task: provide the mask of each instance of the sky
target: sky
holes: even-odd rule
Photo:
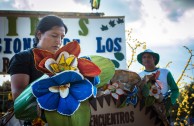
[[[100,7],[98,10],[92,9],[91,8],[90,0],[0,0],[0,10],[16,10],[45,11],[68,12],[73,12],[96,13],[103,13],[107,16],[125,16],[125,26],[126,30],[132,29],[132,37],[142,42],[146,42],[146,46],[156,52],[160,54],[160,58],[159,67],[165,67],[167,63],[172,62],[168,68],[174,76],[175,81],[179,78],[186,63],[190,56],[189,52],[182,46],[186,46],[190,49],[194,50],[194,14],[194,0],[101,0]],[[135,63],[129,69],[136,72],[140,72],[141,64]],[[187,74],[192,77],[194,77],[194,70],[190,69],[192,70],[187,70]],[[0,76],[0,80],[5,80],[9,77]],[[131,50],[126,46],[129,54],[131,53]],[[190,63],[193,64],[194,60]],[[137,51],[143,51],[142,49]],[[127,58],[130,59],[130,57]]]

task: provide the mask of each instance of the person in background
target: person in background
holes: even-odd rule
[[[35,80],[45,74],[39,71],[35,68],[34,58],[32,50],[35,48],[39,48],[45,50],[55,53],[60,47],[62,43],[62,41],[64,37],[67,32],[67,28],[65,24],[63,23],[62,19],[58,17],[53,15],[49,15],[42,18],[39,22],[36,29],[35,34],[34,48],[29,49],[18,53],[13,56],[10,61],[8,72],[11,76],[11,89],[12,95],[14,100],[20,95],[29,84]],[[24,122],[20,121],[21,122],[17,125],[23,125],[22,123]],[[16,123],[13,125],[16,126]]]
[[[159,74],[158,78],[154,78],[161,82],[159,86],[162,87],[161,90],[162,96],[160,101],[162,104],[158,103],[163,106],[161,107],[164,109],[165,109],[163,114],[165,115],[163,117],[167,119],[168,121],[166,122],[170,123],[170,119],[169,112],[170,108],[168,108],[163,107],[167,105],[164,104],[168,104],[167,102],[167,98],[170,104],[173,105],[176,103],[176,99],[178,98],[179,94],[179,89],[170,71],[169,70],[164,68],[159,68],[155,66],[159,63],[159,61],[160,57],[158,53],[156,53],[149,49],[146,50],[137,55],[137,59],[139,63],[143,65],[145,68],[145,70],[139,73],[139,74],[142,79],[148,75],[148,76],[151,75],[158,73],[160,73]],[[167,114],[167,118],[166,116]]]

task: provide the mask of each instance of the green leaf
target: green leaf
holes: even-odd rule
[[[119,107],[120,108],[125,107],[127,104],[126,105],[127,97]]]
[[[100,84],[97,85],[97,88],[101,87],[108,83],[110,80],[114,75],[115,71],[115,67],[113,63],[110,59],[100,56],[90,56],[93,63],[94,62],[101,70],[101,74],[99,75],[100,79]]]
[[[151,88],[152,84],[151,82],[148,82],[147,85],[149,89]]]
[[[149,95],[149,91],[150,89],[148,84],[144,84],[143,88],[142,89],[142,94],[144,97],[148,97]]]
[[[71,117],[69,116],[62,115],[60,114],[56,111],[48,111],[44,110],[44,112],[47,122],[49,126],[72,126],[71,121]]]
[[[155,100],[156,99],[152,96],[148,96],[145,101],[145,106],[150,106],[154,104]]]
[[[44,111],[46,118],[47,121],[49,126],[89,126],[91,113],[90,108],[89,102],[87,101],[83,101],[85,102],[81,102],[81,104],[77,111],[71,116],[67,116],[59,114],[57,111],[46,111],[46,110]]]
[[[125,58],[124,57],[123,53],[117,52],[115,53],[114,54],[115,58],[120,61],[121,61]]]
[[[88,101],[83,101],[85,102],[82,102],[78,110],[71,116],[71,120],[72,126],[89,126],[91,114],[90,107],[90,105]],[[56,126],[58,126],[57,124]]]
[[[111,60],[116,68],[119,68],[120,66],[119,62],[118,62],[115,60]]]
[[[167,116],[170,114],[169,111],[171,109],[172,105],[170,97],[168,97],[165,101],[165,103],[166,115]]]

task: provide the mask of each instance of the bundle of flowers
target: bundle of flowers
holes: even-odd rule
[[[138,90],[137,85],[141,80],[141,79],[137,73],[131,71],[123,70],[116,70],[114,75],[113,77],[108,84],[104,86],[101,90],[102,93],[100,94],[107,95],[111,95],[114,100],[116,100],[117,104],[118,107],[122,107],[126,105],[133,104],[131,105],[135,105],[137,104],[138,96]]]
[[[163,100],[163,96],[161,91],[162,87],[162,83],[158,80],[158,77],[160,73],[158,70],[157,72],[152,74],[153,75],[149,75],[145,76],[146,82],[143,87],[142,90],[142,94],[145,98],[145,104],[146,106],[150,106],[154,104],[156,102],[161,102]]]
[[[88,100],[91,97],[96,97],[97,93],[97,88],[102,86],[110,80],[114,74],[114,70],[113,63],[109,59],[99,56],[89,56],[79,57],[80,51],[80,47],[79,42],[73,41],[60,48],[56,53],[52,53],[48,51],[37,48],[34,48],[33,50],[35,65],[36,69],[46,74],[31,83],[17,98],[14,102],[14,111],[16,118],[23,120],[28,120],[33,121],[34,124],[39,123],[40,119],[47,121],[49,125],[65,126],[63,125],[72,126],[76,125],[78,126],[89,125],[91,112]]]
[[[98,76],[101,72],[100,68],[96,65],[88,58],[85,57],[79,58],[80,48],[79,44],[75,41],[69,43],[61,48],[54,54],[50,52],[43,50],[37,48],[33,50],[35,61],[36,68],[41,71],[48,75],[48,77],[40,80],[36,82],[32,85],[32,92],[35,97],[38,104],[42,109],[49,111],[56,111],[60,114],[70,116],[72,115],[79,109],[80,103],[86,100],[92,96],[96,97],[96,87],[93,85],[99,84],[100,80],[99,80]]]
[[[168,96],[164,97],[161,91],[163,87],[162,81],[158,80],[159,74],[160,76],[160,71],[157,71],[157,72],[150,75],[145,76],[146,83],[144,85],[142,89],[142,94],[145,99],[145,105],[148,106],[152,106],[155,111],[158,115],[158,117],[162,120],[165,125],[169,125],[169,121],[168,121],[167,117],[169,113],[170,112],[168,112],[171,106],[171,101],[169,97]]]

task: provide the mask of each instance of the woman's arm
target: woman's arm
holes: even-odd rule
[[[11,77],[11,88],[13,100],[15,100],[22,92],[27,86],[29,83],[30,78],[28,74],[13,74]]]

